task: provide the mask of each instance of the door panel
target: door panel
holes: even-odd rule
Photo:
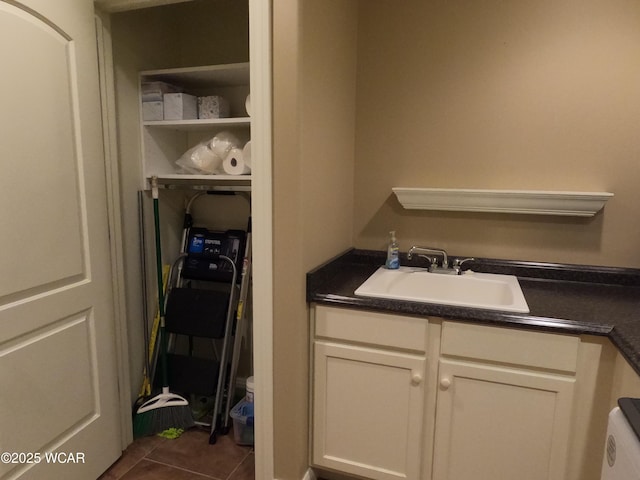
[[[59,432],[80,426],[97,413],[97,400],[94,391],[95,347],[86,337],[91,337],[93,320],[88,312],[82,312],[24,336],[13,342],[6,342],[0,354],[0,370],[8,374],[3,378],[10,385],[21,385],[21,388],[9,389],[4,393],[3,407],[12,413],[3,424],[3,430],[21,433],[13,442],[13,448],[19,451],[32,451],[33,444],[27,439],[39,437],[44,444],[54,441]],[[31,361],[31,358],[48,358],[47,364]],[[60,351],[58,345],[67,344],[70,348]],[[55,412],[55,415],[37,415],[42,412]],[[31,395],[24,395],[24,390],[28,390]],[[36,413],[37,423],[32,421]]]
[[[509,369],[496,366],[441,360],[438,372],[443,386],[437,398],[433,480],[465,480],[470,478],[485,480],[517,478],[521,480],[562,480],[564,476],[574,378],[550,375],[534,371]]]
[[[314,373],[314,405],[313,460],[315,464],[377,480],[419,479],[420,471],[424,386],[423,381],[426,361],[424,357],[361,347],[320,342],[315,342]]]
[[[0,53],[4,72],[16,73],[0,76],[0,91],[5,92],[2,96],[3,118],[11,122],[11,134],[3,135],[0,144],[0,157],[7,174],[0,175],[0,188],[3,193],[3,207],[0,211],[0,223],[10,228],[3,229],[3,240],[13,253],[2,256],[0,286],[0,301],[26,294],[33,289],[41,291],[53,283],[83,275],[84,258],[82,231],[86,225],[82,218],[80,187],[82,183],[78,162],[81,157],[81,146],[74,141],[81,133],[77,114],[78,94],[72,72],[75,46],[72,42],[42,20],[20,9],[0,3],[0,30],[2,34]]]
[[[0,237],[0,407],[0,452],[37,453],[55,452],[82,454],[80,463],[0,463],[0,478],[69,479],[94,479],[120,456],[120,446],[113,308],[100,111],[93,6],[89,0],[27,0],[20,3],[13,0],[0,0],[0,106],[0,161],[4,171],[0,175],[0,223],[3,227]]]

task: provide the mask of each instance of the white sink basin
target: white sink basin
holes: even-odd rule
[[[428,272],[425,268],[403,267],[396,270],[391,270],[381,267],[372,275],[355,291],[355,295],[430,303],[524,313],[529,313],[529,309],[516,276],[469,272],[459,275],[451,275]]]

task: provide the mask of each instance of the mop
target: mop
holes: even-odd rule
[[[168,341],[165,329],[165,314],[162,270],[163,272],[160,238],[160,227],[157,177],[153,176],[151,180],[154,212],[155,238],[158,291],[158,309],[160,317],[160,338],[162,381],[162,392],[141,405],[136,412],[134,420],[134,436],[138,437],[161,433],[168,429],[187,429],[194,426],[194,422],[188,401],[181,396],[170,392],[168,379],[167,358]]]

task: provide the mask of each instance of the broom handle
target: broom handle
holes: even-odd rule
[[[165,322],[164,299],[162,271],[162,259],[160,235],[159,201],[157,177],[153,176],[151,180],[154,214],[155,239],[156,259],[156,265],[158,297],[158,308],[160,319],[160,344],[162,379],[162,387],[168,387],[167,356],[167,351],[168,345],[165,330]]]

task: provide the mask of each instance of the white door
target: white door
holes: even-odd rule
[[[314,342],[313,462],[318,465],[376,480],[416,480],[420,478],[423,413],[425,358],[409,354],[371,349],[363,347],[320,342]]]
[[[433,469],[433,480],[500,480],[504,479],[533,480],[564,480],[574,378],[503,367],[445,360],[441,360],[439,365],[440,387],[437,399]]]
[[[93,6],[91,0],[0,0],[0,241],[0,429],[0,478],[69,479],[94,479],[119,457],[120,446],[114,328],[106,203]]]

